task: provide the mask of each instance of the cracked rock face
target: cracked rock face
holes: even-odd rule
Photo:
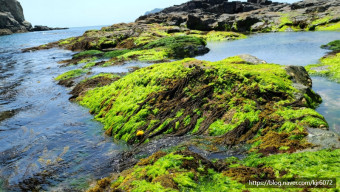
[[[32,27],[30,23],[26,21],[25,20],[22,7],[20,3],[16,0],[0,0],[0,35],[6,35],[14,33],[25,32],[29,31]]]

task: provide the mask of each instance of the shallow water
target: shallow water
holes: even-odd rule
[[[209,42],[208,46],[211,50],[208,54],[201,56],[195,58],[210,61],[216,61],[224,59],[224,58],[241,54],[249,54],[257,57],[270,63],[275,63],[285,65],[296,65],[303,66],[317,63],[319,59],[325,55],[328,51],[320,48],[320,46],[334,40],[340,39],[340,32],[286,32],[282,33],[270,33],[253,35],[245,39],[235,41],[219,42]],[[320,113],[326,118],[330,126],[330,130],[334,131],[340,134],[340,84],[332,82],[320,77],[315,77],[313,80],[313,89],[322,96],[323,102],[317,110]]]
[[[318,59],[324,56],[327,50],[321,49],[320,46],[329,42],[340,38],[340,32],[284,32],[282,33],[270,33],[253,35],[245,39],[223,42],[209,42],[208,47],[212,50],[207,54],[196,58],[198,59],[212,61],[218,61],[224,59],[224,58],[241,54],[249,54],[257,57],[270,63],[275,63],[285,65],[299,65],[304,66],[310,64],[316,63]]]
[[[312,78],[313,82],[313,90],[315,91],[322,97],[323,101],[322,103],[317,109],[318,112],[324,115],[329,125],[330,129],[340,134],[340,84],[333,82],[321,77],[314,77]]]
[[[112,138],[105,137],[101,124],[92,120],[93,116],[89,114],[87,109],[68,101],[68,91],[54,82],[52,78],[70,69],[68,68],[60,68],[56,61],[70,58],[73,52],[55,49],[30,53],[21,53],[20,49],[34,46],[81,34],[89,28],[74,28],[69,30],[31,33],[19,34],[0,37],[0,113],[4,111],[12,111],[13,117],[0,122],[0,177],[4,186],[11,191],[27,191],[36,185],[38,189],[50,190],[58,185],[70,186],[81,183],[86,183],[86,179],[97,178],[110,171],[112,157],[125,146],[118,146],[112,142]],[[39,186],[40,182],[45,184]]]
[[[0,37],[0,175],[0,191],[2,185],[12,191],[26,191],[37,185],[37,189],[50,190],[63,190],[64,186],[70,187],[86,184],[88,179],[104,176],[112,171],[113,158],[121,151],[127,147],[113,143],[111,138],[107,138],[103,132],[101,124],[92,120],[93,116],[89,114],[87,109],[68,101],[68,90],[61,86],[57,85],[53,78],[76,66],[62,67],[56,62],[72,57],[73,52],[55,49],[26,53],[21,53],[20,49],[34,46],[81,34],[89,28],[74,28],[69,30],[28,33]],[[228,42],[217,42],[207,44],[212,52],[197,58],[212,61],[220,60],[227,57],[245,53],[254,55],[269,62],[284,64],[304,65],[315,62],[327,52],[319,46],[335,39],[340,39],[340,32],[316,32],[314,33],[279,33],[255,35],[243,40]],[[340,112],[339,102],[340,85],[328,81],[323,78],[313,78],[315,90],[322,95],[324,102],[318,109],[327,119],[332,129],[339,132]],[[120,67],[115,66],[105,68],[97,67],[92,70],[94,74],[102,72],[126,73],[133,66],[144,67],[148,65],[144,63],[131,63]],[[1,121],[6,115],[7,119]],[[90,29],[98,29],[97,26]]]
[[[94,74],[103,73],[127,73],[135,68],[141,68],[146,67],[151,65],[153,65],[149,63],[135,62],[129,62],[131,63],[127,63],[121,66],[117,66],[101,67],[95,67],[91,70]]]

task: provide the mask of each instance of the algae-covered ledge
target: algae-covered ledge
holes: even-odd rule
[[[340,83],[340,40],[336,40],[331,42],[326,45],[323,45],[322,48],[329,49],[331,52],[322,58],[320,60],[318,64],[316,64],[308,65],[306,68],[311,75],[322,76],[326,77],[335,82]]]
[[[240,191],[245,190],[245,182],[251,178],[276,178],[307,177],[315,174],[324,162],[328,168],[319,175],[326,177],[337,171],[339,161],[327,159],[339,156],[339,150],[327,150],[312,152],[294,153],[305,150],[329,148],[338,146],[317,146],[308,139],[310,129],[328,130],[328,125],[324,117],[314,110],[323,100],[312,89],[312,82],[306,70],[302,67],[268,64],[251,56],[236,56],[215,62],[211,62],[188,58],[181,59],[199,54],[184,52],[179,48],[186,46],[204,51],[207,37],[202,37],[207,32],[191,31],[184,35],[166,35],[144,43],[140,48],[109,50],[105,49],[84,51],[74,55],[72,60],[63,62],[69,64],[75,61],[79,68],[61,75],[56,80],[68,82],[90,72],[92,67],[103,65],[119,65],[126,62],[148,58],[147,62],[154,61],[160,62],[121,76],[110,74],[101,74],[82,80],[72,89],[72,99],[89,108],[95,119],[104,124],[105,132],[117,141],[124,141],[136,148],[148,145],[150,141],[165,137],[179,137],[187,134],[191,138],[199,137],[201,141],[188,140],[189,146],[196,146],[202,150],[218,152],[229,148],[242,146],[245,150],[246,159],[230,158],[226,159],[207,159],[198,153],[191,151],[188,145],[180,145],[169,151],[159,151],[130,168],[99,181],[88,191],[108,191],[112,190],[135,191],[182,191],[203,189],[207,191],[218,190],[227,191],[231,190]],[[217,36],[212,40],[227,40],[230,35],[240,38],[246,37],[237,33],[221,32],[211,32]],[[285,158],[291,167],[282,170],[280,161]],[[298,165],[306,168],[307,172],[299,172]],[[105,61],[97,61],[98,58],[112,58]],[[218,145],[223,147],[216,149],[210,145]],[[158,52],[167,51],[159,57]],[[147,55],[150,51],[158,54]],[[309,163],[316,166],[308,167]],[[310,158],[315,159],[301,161]]]
[[[200,136],[201,140],[197,143],[189,141],[190,145],[195,145],[202,149],[216,151],[221,150],[209,148],[207,143],[229,147],[239,145],[246,146],[248,155],[244,160],[233,157],[225,159],[208,159],[199,154],[194,152],[186,145],[180,145],[172,149],[159,151],[148,157],[139,161],[135,166],[98,181],[89,191],[211,191],[257,191],[261,189],[247,189],[244,184],[250,179],[265,179],[319,177],[334,177],[339,178],[339,150],[324,150],[311,152],[293,153],[316,146],[307,140],[308,129],[327,129],[327,124],[322,116],[313,109],[322,101],[320,97],[311,90],[311,81],[304,68],[291,66],[287,67],[275,64],[256,64],[247,62],[238,55],[218,62],[210,62],[193,59],[187,59],[166,63],[156,64],[136,71],[116,81],[110,85],[91,90],[76,99],[83,105],[87,106],[96,115],[96,119],[104,123],[107,134],[111,135],[118,140],[124,140],[138,147],[145,146],[149,141],[162,137],[187,135]]]
[[[236,141],[224,141],[220,138],[221,142],[233,143],[248,140],[255,136],[258,130],[268,127],[269,132],[275,127],[282,132],[295,132],[297,138],[304,135],[304,126],[326,128],[327,124],[321,116],[311,109],[321,102],[320,97],[307,87],[310,81],[302,82],[306,84],[306,90],[298,90],[293,87],[293,83],[283,66],[272,64],[264,64],[254,65],[246,62],[239,57],[233,57],[217,62],[207,62],[194,59],[188,59],[167,63],[156,64],[136,71],[107,86],[88,91],[84,96],[78,98],[81,104],[90,108],[91,113],[96,114],[96,119],[104,123],[107,133],[120,140],[124,140],[130,143],[143,142],[161,134],[183,135],[188,133],[193,134],[216,136],[226,136],[234,139]],[[243,131],[239,136],[227,135],[237,128]],[[244,138],[236,138],[252,129],[251,134]],[[137,133],[141,129],[145,134],[137,139]]]

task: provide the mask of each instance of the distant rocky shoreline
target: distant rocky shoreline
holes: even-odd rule
[[[236,1],[230,2],[227,0],[194,0],[183,4],[170,7],[158,13],[141,16],[135,21],[138,23],[148,24],[155,23],[162,23],[165,25],[186,27],[192,30],[198,30],[209,31],[213,30],[224,31],[247,32],[296,31],[302,30],[306,31],[323,30],[334,30],[334,28],[339,28],[340,14],[340,1],[334,0],[308,0],[297,2],[292,4],[284,3],[279,3],[266,0],[249,0],[245,2]]]
[[[66,28],[53,28],[45,26],[37,25],[33,27],[32,26],[30,22],[26,21],[23,13],[23,9],[20,3],[16,0],[0,0],[0,36],[3,35],[9,35],[15,33],[20,33],[38,31],[42,31],[57,30],[68,29]]]

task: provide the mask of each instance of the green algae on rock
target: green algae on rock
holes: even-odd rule
[[[156,64],[136,71],[107,86],[90,90],[78,99],[81,104],[89,108],[92,113],[96,114],[96,119],[103,123],[107,134],[112,135],[115,139],[122,140],[132,143],[141,143],[160,135],[173,135],[177,136],[187,134],[214,136],[217,142],[231,145],[248,142],[258,144],[253,146],[252,150],[271,153],[286,152],[288,150],[279,150],[281,146],[289,147],[288,153],[310,146],[304,139],[307,134],[305,127],[325,128],[328,126],[323,117],[312,109],[321,101],[319,96],[313,92],[307,82],[304,89],[296,89],[293,82],[298,83],[287,72],[284,66],[273,64],[263,64],[255,65],[247,62],[237,56],[216,62],[201,61],[194,59],[188,59],[167,63]],[[137,131],[144,131],[144,136],[136,137]],[[275,140],[266,134],[275,135]]]
[[[323,45],[322,48],[333,50],[333,52],[322,58],[321,58],[319,63],[306,66],[306,68],[311,75],[324,76],[338,83],[340,83],[340,40],[336,40],[331,42],[326,45]]]
[[[310,178],[337,178],[336,186],[339,187],[340,171],[340,149],[336,150],[323,150],[315,152],[306,152],[290,154],[281,154],[264,157],[259,154],[253,154],[242,160],[233,157],[222,160],[208,160],[197,154],[186,150],[181,150],[168,153],[161,151],[155,153],[149,157],[141,160],[135,166],[120,173],[103,179],[97,182],[97,184],[88,190],[88,192],[121,190],[126,191],[221,191],[268,191],[268,189],[254,188],[256,189],[246,188],[245,184],[251,179],[281,179],[285,178],[289,179]],[[271,189],[271,191],[297,191],[297,189]],[[313,189],[313,191],[323,191],[323,189]]]
[[[337,40],[333,41],[325,45],[322,45],[321,48],[329,49],[330,50],[339,52],[340,50],[340,40]]]
[[[81,76],[83,74],[88,72],[87,70],[75,69],[76,70],[72,70],[64,73],[55,78],[55,80],[59,81],[63,80],[67,80]]]
[[[75,99],[89,90],[98,87],[100,87],[108,85],[117,80],[120,79],[120,76],[114,74],[106,73],[103,73],[87,78],[79,83],[74,87],[70,93],[73,96],[69,99]]]
[[[122,23],[103,28],[100,30],[92,30],[85,32],[83,36],[69,38],[45,45],[28,49],[25,51],[32,50],[48,49],[53,47],[57,47],[81,52],[74,55],[73,59],[65,62],[67,63],[80,64],[78,63],[93,61],[92,57],[99,57],[96,59],[107,58],[111,60],[100,64],[105,66],[119,64],[121,64],[127,61],[134,60],[153,62],[168,61],[173,59],[177,59],[189,57],[193,57],[198,55],[207,53],[209,50],[206,46],[206,41],[217,41],[241,39],[246,37],[245,35],[233,32],[214,31],[206,32],[204,31],[190,30],[184,27],[165,26],[158,24],[142,24],[132,23],[126,24]]]

